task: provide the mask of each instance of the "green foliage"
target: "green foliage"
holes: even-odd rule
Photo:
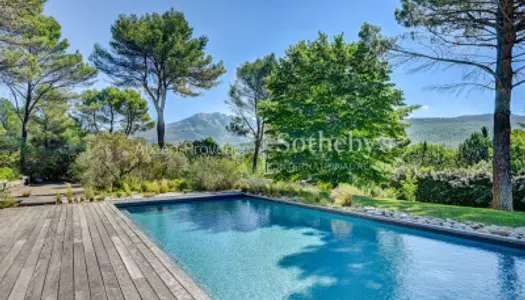
[[[141,16],[133,15],[121,15],[111,28],[112,36],[110,43],[111,50],[106,50],[97,44],[91,58],[96,67],[114,79],[120,85],[142,88],[154,104],[158,116],[157,127],[159,134],[158,140],[160,148],[164,148],[164,112],[168,91],[183,96],[198,96],[203,89],[209,89],[218,84],[217,80],[225,71],[222,62],[214,63],[212,57],[204,53],[208,40],[204,35],[198,38],[193,37],[193,30],[186,20],[183,14],[172,9],[162,14],[154,13]]]
[[[415,196],[417,201],[464,206],[481,207],[489,207],[492,199],[492,178],[490,173],[486,171],[455,170],[453,171],[431,172],[424,174],[420,174],[417,179],[417,190]]]
[[[405,141],[405,123],[401,122],[415,107],[406,107],[402,93],[390,81],[390,66],[385,62],[380,60],[366,42],[346,43],[341,36],[336,36],[332,43],[323,33],[315,41],[298,43],[288,49],[269,79],[268,87],[273,97],[272,101],[267,101],[261,104],[261,112],[269,127],[268,134],[277,142],[269,148],[270,165],[277,178],[296,180],[302,179],[335,183],[351,182],[356,178],[371,180],[383,180],[385,172],[383,166],[394,158],[396,151],[384,143],[391,140]],[[320,131],[325,139],[330,139],[330,143],[323,142],[319,137]],[[301,142],[293,149],[298,140],[309,143],[303,148]]]
[[[84,191],[84,192],[86,199],[92,202],[95,200],[95,194],[92,188],[88,187],[86,187]]]
[[[437,170],[441,170],[456,167],[456,161],[457,151],[447,148],[443,145],[435,145],[424,142],[420,144],[412,145],[407,147],[401,159],[401,163],[404,167],[408,165],[423,168],[429,168]]]
[[[66,199],[69,201],[67,202],[72,202],[73,200],[73,193],[72,189],[71,184],[67,183],[69,184],[66,184]]]
[[[226,102],[234,112],[235,116],[227,127],[228,131],[240,136],[250,136],[252,140],[255,149],[252,164],[252,173],[257,171],[258,158],[264,138],[265,128],[264,120],[260,114],[258,107],[260,102],[265,100],[267,101],[271,100],[271,96],[266,87],[268,78],[275,67],[277,63],[274,53],[261,59],[258,59],[252,63],[246,62],[237,68],[235,84],[230,85],[229,98]]]
[[[83,127],[90,132],[97,133],[104,130],[111,133],[116,132],[121,132],[128,136],[135,134],[136,132],[149,130],[155,126],[149,114],[147,101],[141,97],[139,93],[132,89],[121,90],[114,87],[108,87],[100,91],[90,90],[83,93],[82,98],[82,103],[76,107],[79,112],[78,118]]]
[[[469,138],[459,145],[458,156],[458,162],[460,166],[466,167],[475,165],[482,161],[490,161],[490,156],[491,142],[488,136],[488,130],[486,127],[482,127],[481,132],[476,132],[472,134]]]
[[[400,191],[404,197],[401,199],[405,199],[411,201],[415,201],[416,199],[416,193],[418,189],[417,179],[414,175],[409,173],[404,179],[400,181],[401,188]]]
[[[245,167],[239,165],[239,162],[235,160],[227,158],[203,157],[198,157],[191,165],[188,174],[188,179],[191,183],[191,185],[195,190],[206,191],[216,191],[232,189],[237,181],[246,176],[247,171]]]
[[[520,176],[525,175],[525,130],[519,130],[517,129],[512,131],[511,136],[511,146],[510,150],[511,156],[511,171],[514,176]]]
[[[24,190],[22,193],[22,197],[26,197],[24,198],[30,197],[32,193],[31,189],[26,189],[28,190]]]
[[[20,179],[20,173],[15,169],[10,168],[6,167],[0,167],[0,180],[14,181]]]
[[[180,178],[188,171],[189,165],[188,158],[178,150],[171,147],[166,147],[162,149],[154,147],[150,150],[151,162],[147,167],[138,170],[140,177],[149,180],[171,179]]]
[[[131,175],[138,170],[147,166],[151,163],[151,157],[148,146],[145,141],[128,139],[125,135],[119,134],[104,133],[94,136],[89,136],[86,140],[86,151],[81,154],[75,162],[75,168],[79,179],[84,186],[92,186],[98,189],[108,189],[111,187],[119,188],[124,181],[125,177]]]

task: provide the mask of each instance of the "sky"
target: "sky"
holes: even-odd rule
[[[403,33],[406,29],[398,25],[394,18],[394,11],[399,5],[399,0],[225,0],[48,0],[45,9],[45,14],[55,17],[61,25],[63,37],[69,39],[71,51],[79,50],[86,58],[91,54],[95,42],[107,47],[110,39],[110,27],[120,14],[141,14],[155,12],[161,13],[171,8],[183,12],[190,25],[193,26],[195,36],[206,35],[209,39],[207,50],[217,61],[222,60],[227,70],[226,74],[221,77],[222,84],[195,98],[182,98],[171,93],[168,98],[165,118],[167,122],[180,120],[200,112],[218,112],[229,113],[228,107],[224,102],[227,98],[229,86],[235,79],[235,70],[241,64],[272,53],[282,56],[288,47],[302,40],[314,40],[320,31],[332,36],[343,33],[345,38],[349,42],[355,41],[361,25],[365,22],[380,26],[384,36],[393,36]],[[421,109],[414,113],[412,117],[448,117],[473,114],[492,113],[494,109],[494,96],[492,91],[481,92],[475,91],[460,94],[433,90],[431,86],[438,84],[454,83],[460,79],[461,71],[453,69],[429,71],[415,74],[411,73],[405,68],[396,68],[392,76],[392,82],[405,93],[406,103],[423,105]],[[513,96],[512,112],[521,114],[525,112],[525,93],[520,89],[515,89]],[[100,76],[95,88],[102,88],[110,84],[106,77]],[[156,116],[153,108],[150,104],[152,116]]]

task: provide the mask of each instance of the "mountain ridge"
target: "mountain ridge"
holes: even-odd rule
[[[452,148],[456,147],[474,132],[479,130],[485,125],[491,134],[492,128],[493,114],[479,114],[477,115],[465,115],[453,117],[409,118],[404,121],[412,125],[406,130],[408,136],[413,144],[425,142],[436,144],[442,144]],[[198,113],[182,120],[170,123],[166,125],[166,142],[172,143],[181,142],[187,140],[198,140],[210,137],[214,138],[219,144],[239,144],[249,142],[248,138],[236,136],[225,129],[234,116],[219,112],[212,113]],[[137,135],[151,142],[156,142],[156,130],[154,129]],[[511,122],[512,128],[516,128],[519,123],[525,123],[525,116],[517,115],[511,115]]]

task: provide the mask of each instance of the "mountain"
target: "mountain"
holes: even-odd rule
[[[491,133],[492,129],[493,116],[488,114],[481,115],[468,115],[449,118],[411,118],[406,121],[411,125],[407,130],[407,134],[413,144],[425,141],[436,144],[444,144],[449,147],[456,147],[474,132],[479,130],[485,125]],[[249,139],[236,136],[226,130],[226,126],[229,124],[233,117],[229,115],[221,113],[198,113],[188,118],[172,123],[166,125],[166,141],[171,143],[189,140],[203,139],[208,137],[212,137],[220,144],[234,144],[247,143]],[[518,127],[518,123],[525,123],[525,116],[512,115],[511,119],[512,125],[512,129]],[[156,142],[156,129],[140,134],[141,137],[145,137],[149,142]]]
[[[166,135],[165,140],[169,143],[174,143],[189,140],[198,140],[210,137],[214,138],[219,144],[238,144],[248,141],[248,139],[236,136],[226,130],[226,127],[234,117],[232,116],[216,112],[218,113],[198,113],[188,118],[172,123],[166,124]],[[139,134],[138,136],[143,137],[150,142],[156,142],[157,138],[156,129],[155,129]]]
[[[463,141],[470,136],[473,132],[478,131],[484,126],[488,128],[491,135],[493,126],[493,115],[489,114],[481,115],[467,115],[449,118],[411,118],[406,121],[412,125],[406,130],[408,136],[414,144],[426,141],[435,144],[444,144],[449,147],[457,147]],[[525,116],[515,115],[511,115],[511,124],[512,128],[517,128],[519,123],[525,123]]]

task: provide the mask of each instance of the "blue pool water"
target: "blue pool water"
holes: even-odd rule
[[[245,197],[225,200],[201,201],[173,204],[126,207],[121,209],[186,270],[213,298],[229,300],[266,299],[500,299],[525,299],[525,252],[521,251],[363,220],[268,201]]]

